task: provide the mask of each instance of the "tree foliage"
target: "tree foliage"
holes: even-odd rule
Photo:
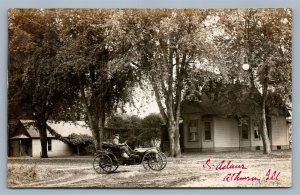
[[[129,95],[134,85],[135,78],[134,70],[129,65],[126,60],[126,53],[129,47],[128,43],[124,42],[124,36],[115,37],[111,36],[111,31],[117,31],[119,26],[110,10],[91,10],[87,12],[83,10],[69,10],[68,14],[62,16],[61,21],[61,29],[60,37],[63,41],[58,56],[61,62],[60,66],[62,71],[65,72],[67,78],[72,78],[71,82],[65,83],[68,85],[77,86],[77,90],[85,112],[87,122],[92,131],[93,135],[96,140],[97,148],[101,149],[101,141],[103,138],[103,132],[106,116],[116,109],[119,104],[129,101]]]
[[[124,115],[118,114],[117,114],[108,118],[106,126],[109,128],[118,128],[131,129],[135,129],[140,128],[142,127],[141,122],[142,124],[142,119],[135,115],[128,115],[122,114]]]
[[[220,10],[208,9],[92,9],[88,10],[78,9],[11,9],[9,15],[9,119],[25,117],[35,120],[41,136],[42,156],[47,158],[46,143],[46,123],[48,119],[75,120],[84,116],[93,134],[97,149],[101,148],[104,127],[109,117],[108,126],[133,128],[146,126],[156,128],[162,122],[168,126],[171,156],[180,156],[180,147],[179,120],[181,112],[181,105],[183,98],[188,101],[200,101],[204,92],[212,102],[242,104],[245,92],[254,102],[258,91],[260,95],[258,103],[261,107],[264,141],[268,139],[265,135],[266,128],[265,119],[267,99],[282,99],[285,105],[291,106],[291,9],[224,9]],[[109,118],[111,114],[126,103],[132,101],[132,93],[138,82],[145,90],[152,90],[159,108],[161,117],[150,115],[144,119],[134,116],[127,118],[118,116]],[[249,71],[243,71],[240,65],[245,61],[251,65]],[[223,84],[235,86],[231,89],[222,88]],[[244,85],[250,85],[248,92]]]
[[[122,139],[128,140],[128,144],[133,148],[139,146],[147,147],[151,146],[157,146],[157,143],[159,143],[161,136],[161,126],[163,123],[160,114],[157,114],[153,113],[143,118],[139,118],[138,116],[132,115],[116,115],[109,117],[106,124],[108,128],[113,129],[118,129],[129,130],[130,134],[129,135],[127,131],[125,132],[127,133],[121,134]]]
[[[148,115],[142,119],[142,123],[141,126],[145,128],[161,128],[161,125],[163,125],[163,122],[161,117],[160,114],[153,113]]]
[[[106,127],[111,128],[126,128],[130,129],[147,128],[160,128],[163,123],[162,119],[160,115],[161,114],[152,113],[142,118],[141,118],[135,115],[117,114],[114,115],[108,118],[106,123]]]
[[[282,95],[282,98],[288,105],[291,101],[291,48],[291,29],[292,22],[290,9],[241,9],[237,10],[224,10],[224,12],[220,14],[220,28],[224,28],[224,34],[217,39],[216,40],[221,51],[223,62],[229,70],[239,67],[232,71],[239,80],[247,84],[247,80],[253,78],[253,85],[262,92],[262,85],[272,83],[272,87],[277,93]],[[245,62],[243,61],[244,56],[250,65],[250,68],[249,72],[243,71],[240,65]],[[269,83],[265,83],[266,78],[268,78]],[[234,21],[229,23],[228,19]]]
[[[16,117],[24,116],[35,121],[40,133],[41,139],[42,157],[47,157],[47,148],[46,121],[55,113],[66,109],[71,105],[72,101],[76,95],[72,89],[68,86],[63,85],[65,79],[60,74],[58,67],[59,62],[56,57],[58,51],[61,45],[57,31],[58,29],[55,11],[51,10],[46,11],[34,9],[25,10],[21,9],[12,9],[9,13],[9,34],[10,38],[9,47],[10,54],[9,83],[9,91],[10,113],[15,113]]]
[[[186,10],[164,9],[162,10],[131,10],[127,12],[127,17],[122,17],[122,21],[125,25],[125,29],[130,29],[132,34],[127,34],[132,40],[133,48],[136,48],[136,52],[131,63],[144,73],[145,78],[151,83],[162,118],[167,125],[169,134],[170,146],[171,149],[170,156],[180,156],[179,129],[180,106],[182,99],[184,84],[186,79],[197,63],[203,62],[203,58],[210,59],[215,48],[213,43],[208,39],[209,31],[205,23],[210,12],[209,10]],[[132,17],[132,13],[140,16],[138,17]]]
[[[73,133],[69,135],[67,139],[68,139],[69,144],[76,145],[92,144],[94,144],[94,138],[86,134],[77,134]]]
[[[214,35],[212,40],[218,45],[223,66],[219,66],[222,74],[218,77],[211,75],[208,80],[202,78],[193,80],[190,84],[189,94],[186,95],[187,100],[195,100],[201,95],[201,91],[207,83],[215,83],[214,78],[226,85],[229,83],[236,85],[230,95],[236,94],[236,98],[227,97],[226,100],[235,105],[233,109],[235,115],[239,116],[238,108],[241,103],[245,104],[242,97],[246,97],[245,101],[252,101],[252,104],[260,106],[256,110],[256,114],[260,116],[265,153],[270,153],[270,143],[267,133],[266,114],[270,113],[271,107],[277,107],[283,110],[291,106],[291,13],[291,9],[226,9],[216,13],[219,20],[216,28],[223,33]],[[241,65],[246,62],[251,65],[248,71],[244,71]],[[211,94],[215,95],[219,93],[217,88],[209,87]],[[238,95],[243,91],[249,95],[246,96]],[[237,86],[245,86],[243,89]]]
[[[267,112],[266,107],[266,102],[269,95],[268,91],[271,83],[273,84],[272,89],[274,93],[280,94],[281,98],[285,101],[287,107],[291,102],[291,9],[277,9],[269,10],[263,9],[261,10],[247,9],[239,12],[238,14],[241,15],[238,28],[239,28],[238,35],[233,37],[231,35],[231,39],[236,38],[240,42],[232,41],[233,44],[237,44],[245,53],[244,54],[249,59],[250,69],[250,77],[252,89],[258,89],[261,93],[261,111],[262,135],[265,153],[270,153],[271,151],[270,140],[267,131],[267,123],[266,116]]]

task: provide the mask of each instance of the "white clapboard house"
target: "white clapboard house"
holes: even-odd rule
[[[249,112],[242,117],[243,122],[242,122],[234,118],[219,113],[216,108],[209,107],[208,105],[194,104],[189,104],[183,105],[183,130],[184,134],[182,135],[184,151],[232,151],[255,150],[263,150],[263,144],[261,134],[261,126],[255,113]],[[271,144],[272,150],[289,149],[290,147],[290,136],[291,132],[290,129],[291,121],[287,119],[285,115],[281,114],[268,114],[267,119],[267,126],[269,139]]]
[[[249,97],[249,93],[242,93],[239,95],[244,96],[241,101],[234,105],[227,102],[227,94],[223,92],[220,94],[207,95],[206,93],[202,93],[201,97],[201,101],[196,102],[191,101],[187,101],[182,104],[183,132],[181,136],[184,151],[232,151],[255,150],[263,150],[263,143],[261,133],[262,127],[261,118],[261,108],[257,102],[260,101],[257,94]],[[291,138],[291,112],[284,104],[278,97],[270,96],[267,101],[267,131],[272,150],[288,149],[292,146],[290,144]],[[226,89],[232,86],[226,86],[220,89],[222,90]]]
[[[39,133],[37,129],[31,120],[19,120],[14,127],[12,136],[9,139],[9,156],[16,157],[23,156],[36,157],[40,157],[41,151],[40,137]],[[46,123],[52,128],[55,129],[58,133],[64,137],[68,137],[71,133],[79,134],[83,134],[92,135],[90,130],[84,121],[68,122],[56,122],[50,121]],[[74,154],[74,149],[70,145],[58,140],[47,131],[48,142],[47,145],[48,155],[49,157],[66,156],[70,156]]]

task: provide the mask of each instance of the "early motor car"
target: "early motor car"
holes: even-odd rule
[[[98,173],[111,173],[116,171],[120,165],[135,165],[142,164],[145,170],[149,170],[160,171],[166,167],[167,163],[167,158],[165,154],[161,152],[156,147],[150,148],[138,148],[133,150],[126,144],[132,154],[134,154],[127,158],[123,157],[122,152],[123,152],[121,148],[111,143],[102,143],[102,150],[98,151],[95,156],[93,162],[93,166],[94,170]]]

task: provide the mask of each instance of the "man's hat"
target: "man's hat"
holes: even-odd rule
[[[118,134],[114,134],[115,138],[117,136],[121,136]]]

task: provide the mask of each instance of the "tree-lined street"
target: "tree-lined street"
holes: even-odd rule
[[[89,10],[71,9],[62,10],[56,9],[10,9],[9,17],[9,120],[25,118],[33,121],[39,131],[42,151],[41,158],[47,158],[47,130],[57,137],[61,137],[46,124],[48,120],[66,121],[85,120],[91,130],[96,150],[102,149],[103,132],[109,118],[115,115],[120,110],[124,110],[125,103],[132,103],[136,87],[150,91],[155,98],[163,123],[167,126],[171,157],[181,157],[179,124],[181,119],[181,107],[183,101],[200,102],[204,88],[212,98],[216,91],[215,85],[236,85],[231,94],[237,95],[226,100],[227,104],[235,105],[230,113],[226,113],[243,124],[244,118],[235,108],[242,104],[241,96],[235,94],[248,93],[246,99],[252,101],[259,125],[264,147],[264,153],[269,154],[271,150],[267,126],[267,115],[270,110],[266,107],[275,105],[283,110],[291,107],[291,9],[285,9],[151,9],[93,9]],[[145,98],[140,101],[149,101]]]

